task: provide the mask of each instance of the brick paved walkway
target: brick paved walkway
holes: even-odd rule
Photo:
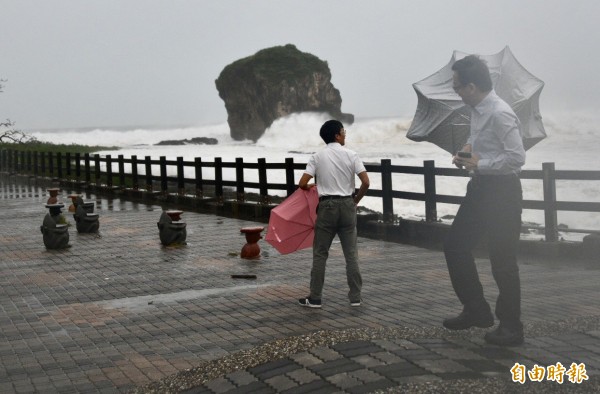
[[[262,258],[252,262],[238,257],[245,240],[238,229],[259,223],[188,212],[181,216],[187,223],[187,246],[162,247],[156,225],[162,207],[86,195],[95,202],[100,221],[100,234],[78,234],[71,225],[69,250],[46,251],[39,228],[47,211],[43,205],[48,198],[45,187],[16,183],[15,178],[1,174],[0,185],[0,392],[124,392],[202,363],[280,339],[324,330],[402,328],[422,331],[418,337],[360,340],[320,346],[222,376],[195,387],[190,392],[325,392],[367,392],[409,382],[508,375],[513,363],[549,365],[560,361],[568,367],[571,362],[585,363],[589,377],[597,376],[600,368],[600,331],[595,323],[578,330],[552,323],[566,318],[586,320],[600,316],[598,297],[600,270],[568,262],[556,267],[529,260],[521,264],[526,345],[507,349],[483,345],[481,329],[454,336],[439,328],[442,319],[461,309],[452,289],[441,252],[362,238],[358,241],[364,281],[364,305],[358,309],[349,307],[342,252],[338,243],[333,246],[327,269],[323,310],[306,310],[296,305],[297,298],[306,295],[311,261],[310,249],[282,257],[262,240]],[[486,296],[492,303],[497,293],[487,260],[480,260],[479,265]],[[231,274],[256,274],[257,280],[232,279]],[[67,204],[71,190],[62,190],[62,201]],[[587,382],[577,385],[566,382],[576,389],[584,389]],[[555,327],[544,335],[544,326]]]

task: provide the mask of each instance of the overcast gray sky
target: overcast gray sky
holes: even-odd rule
[[[554,111],[597,111],[600,103],[600,66],[599,41],[600,0],[422,0],[251,0],[163,0],[0,0],[0,77],[7,80],[0,96],[0,119],[11,118],[20,129],[78,127],[201,125],[226,121],[226,111],[213,82],[227,64],[265,48],[290,43],[327,61],[332,72],[334,85],[340,90],[343,100],[342,110],[363,118],[380,116],[411,117],[416,107],[416,97],[411,84],[433,73],[448,62],[454,49],[472,53],[492,54],[508,45],[516,57],[527,69],[546,83],[541,99],[542,114]]]

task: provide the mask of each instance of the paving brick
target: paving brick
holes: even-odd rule
[[[498,363],[493,360],[483,360],[479,359],[473,360],[468,360],[460,359],[462,360],[457,360],[457,362],[467,367],[468,369],[479,372],[502,372],[506,373],[507,369],[502,365]]]
[[[364,369],[357,370],[347,373],[351,376],[356,378],[365,383],[367,383],[377,381],[383,379],[383,376],[369,369],[364,368]]]
[[[234,385],[239,386],[246,385],[255,381],[257,381],[257,378],[252,374],[246,371],[237,371],[226,375],[226,378],[234,384]]]
[[[249,262],[229,253],[239,253],[244,241],[239,228],[265,224],[187,211],[183,214],[188,227],[188,246],[164,247],[160,244],[156,224],[166,200],[142,204],[123,200],[116,194],[104,199],[84,190],[100,215],[100,234],[81,234],[71,231],[71,248],[60,251],[45,251],[38,229],[46,212],[47,186],[27,178],[20,186],[0,173],[0,201],[3,224],[0,228],[0,377],[0,392],[22,390],[45,392],[126,392],[132,388],[211,360],[288,336],[311,335],[318,330],[408,327],[431,333],[429,337],[353,341],[307,350],[289,357],[288,364],[272,364],[254,369],[261,379],[285,386],[290,380],[299,385],[291,390],[321,390],[329,393],[342,390],[321,377],[345,376],[367,382],[376,376],[367,373],[388,363],[414,366],[387,370],[388,381],[417,382],[420,377],[433,377],[431,370],[416,373],[419,361],[439,370],[437,378],[454,379],[462,377],[497,376],[496,364],[508,370],[516,360],[526,365],[553,360],[585,360],[593,367],[599,352],[597,326],[586,333],[548,335],[526,338],[526,346],[508,349],[486,346],[480,330],[447,339],[439,327],[442,318],[458,306],[440,252],[359,237],[359,254],[370,262],[363,269],[365,308],[348,308],[345,286],[327,286],[326,308],[316,311],[297,308],[296,299],[306,291],[306,262],[312,258],[309,249],[282,256],[267,243],[261,241],[262,259]],[[565,257],[565,267],[548,267],[539,262],[525,259],[520,268],[523,293],[523,315],[532,323],[600,315],[600,306],[596,301],[600,270],[580,267]],[[238,371],[225,377],[233,385],[270,393],[276,390],[247,371]],[[345,269],[340,244],[332,245],[326,280],[344,285]],[[492,299],[497,295],[488,260],[478,259],[481,280]],[[251,283],[231,280],[231,273],[258,273],[259,279]],[[458,371],[453,361],[473,372]],[[307,368],[320,366],[320,377]],[[388,264],[401,255],[403,264]],[[62,189],[62,199],[75,190]],[[65,218],[73,225],[72,215],[65,213]]]
[[[371,368],[373,371],[389,379],[393,379],[399,377],[410,376],[429,373],[424,369],[409,362],[404,362],[400,363],[392,364],[376,367]]]
[[[337,387],[326,381],[322,380],[318,380],[300,386],[283,391],[282,394],[328,394],[333,393],[339,391]]]
[[[372,342],[386,351],[399,350],[404,349],[404,347],[400,344],[390,340],[385,340],[381,339],[383,340],[373,340]]]
[[[333,375],[344,372],[349,372],[355,370],[362,369],[361,365],[349,359],[342,358],[337,360],[329,361],[325,362],[325,363],[308,367],[308,369],[321,376],[325,377]]]
[[[326,380],[336,386],[344,390],[346,390],[349,388],[362,385],[362,381],[350,375],[346,372],[341,373],[329,376],[326,377]]]
[[[287,359],[283,359],[271,362],[270,362],[248,369],[248,371],[260,379],[264,380],[272,377],[277,375],[281,375],[301,368],[303,367],[291,360]]]
[[[390,364],[397,363],[405,361],[403,358],[391,353],[385,351],[383,352],[371,353],[371,356],[381,361],[385,364]]]
[[[383,390],[387,389],[391,387],[395,387],[397,384],[393,381],[384,379],[373,382],[370,382],[362,385],[349,388],[347,391],[352,394],[369,393],[379,390]]]
[[[265,380],[265,384],[266,383],[278,392],[284,391],[291,388],[299,386],[299,384],[292,379],[284,375],[278,375]]]
[[[445,359],[441,359],[439,360],[418,360],[414,361],[415,364],[424,369],[432,373],[437,374],[446,373],[469,372],[470,369],[461,364],[456,361]]]
[[[303,385],[320,379],[320,377],[314,373],[305,368],[287,372],[286,375],[292,379],[300,385]]]
[[[276,393],[277,391],[264,382],[256,381],[239,387],[234,389],[227,392],[229,394],[245,394],[249,393],[258,394],[267,394]]]
[[[318,358],[324,361],[329,361],[338,359],[342,358],[342,355],[334,350],[330,348],[326,347],[318,347],[310,350],[309,352]]]
[[[385,362],[369,355],[359,355],[361,356],[357,356],[350,358],[354,361],[366,367],[372,367],[382,365],[386,364],[385,363]]]
[[[393,351],[393,354],[405,360],[413,361],[416,360],[432,360],[441,359],[445,357],[440,354],[430,350],[420,348],[422,349],[413,349],[401,350]]]
[[[289,357],[289,358],[293,360],[297,363],[305,367],[312,366],[310,365],[322,364],[323,362],[324,361],[314,355],[307,352],[303,352],[301,353],[294,354]]]
[[[491,347],[491,346],[472,350],[476,353],[486,358],[497,359],[518,359],[519,357],[515,351],[506,348],[496,347]]]
[[[436,349],[433,351],[443,357],[448,358],[455,360],[484,360],[485,358],[469,349],[457,348],[441,348],[440,349]]]
[[[383,350],[379,347],[369,342],[361,342],[361,346],[352,347],[348,347],[341,349],[334,347],[334,349],[345,357],[352,357],[360,355],[367,355],[373,353],[380,352]]]
[[[237,387],[225,378],[217,378],[205,383],[205,386],[216,393],[219,394],[235,389]]]

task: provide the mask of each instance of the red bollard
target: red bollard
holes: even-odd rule
[[[253,259],[259,257],[260,253],[260,248],[258,242],[262,237],[260,233],[264,230],[264,227],[245,227],[240,230],[240,232],[245,234],[246,239],[247,243],[243,247],[241,253],[241,257],[247,259]]]

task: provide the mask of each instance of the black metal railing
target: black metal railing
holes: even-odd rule
[[[190,193],[198,198],[213,197],[222,204],[225,190],[233,192],[236,200],[242,202],[247,200],[246,188],[258,190],[259,204],[271,204],[270,191],[284,191],[288,196],[296,189],[295,171],[305,169],[306,163],[297,163],[290,157],[282,163],[267,163],[263,157],[255,163],[246,162],[240,157],[229,163],[217,157],[211,162],[196,158],[192,162],[179,157],[174,161],[162,156],[157,160],[147,155],[143,160],[134,155],[127,159],[119,154],[116,160],[110,155],[103,156],[77,153],[73,154],[26,152],[5,149],[0,152],[0,171],[71,180],[114,188],[139,190],[142,183],[145,190],[159,193],[168,194],[174,192],[181,195]],[[369,189],[367,196],[382,199],[383,220],[391,223],[394,219],[394,199],[424,201],[426,222],[438,221],[437,204],[461,204],[462,196],[438,194],[436,190],[436,176],[467,177],[467,171],[454,168],[437,168],[433,160],[425,160],[422,167],[412,166],[392,165],[390,159],[383,159],[378,163],[365,164],[367,172],[381,174],[381,189]],[[558,211],[600,212],[600,202],[557,201],[556,181],[572,180],[585,181],[600,181],[600,171],[574,171],[556,170],[554,163],[543,163],[542,170],[523,170],[520,179],[541,180],[543,185],[543,200],[523,200],[523,209],[540,210],[544,211],[544,229],[546,241],[558,241],[558,229],[557,215]],[[410,174],[423,176],[424,192],[394,190],[393,174]],[[274,170],[284,170],[286,183],[268,183],[268,174]],[[257,171],[258,182],[247,181],[243,173],[247,169]],[[236,179],[224,179],[223,169],[234,169]],[[567,229],[572,232],[600,233],[600,230]],[[193,169],[194,176],[190,179],[185,177],[185,168]],[[131,171],[126,172],[125,164],[130,164]],[[205,176],[208,171],[212,173],[212,179]],[[139,165],[144,169],[144,174],[139,173]],[[117,174],[113,173],[113,163],[117,168]],[[211,193],[207,194],[207,188],[211,188]],[[175,176],[167,174],[175,172]],[[175,171],[168,170],[175,167]]]

